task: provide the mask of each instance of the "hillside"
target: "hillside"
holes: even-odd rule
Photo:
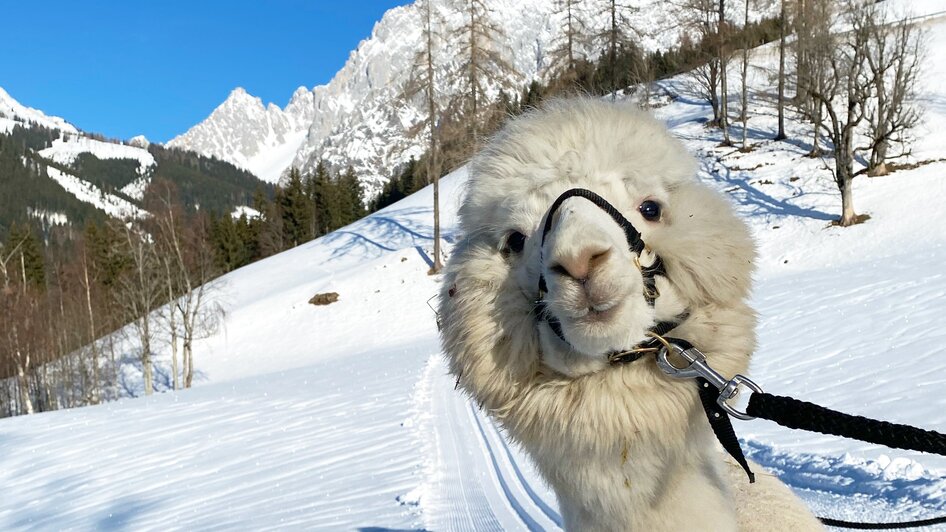
[[[114,528],[128,529],[207,528],[502,530],[556,530],[562,525],[555,501],[527,461],[482,412],[456,391],[442,359],[430,298],[439,290],[438,278],[426,276],[431,243],[431,190],[427,188],[354,224],[226,275],[220,299],[227,312],[223,328],[195,345],[199,381],[193,390],[136,399],[141,375],[128,366],[128,399],[97,406],[0,420],[0,529]],[[823,160],[806,158],[809,127],[790,113],[787,142],[772,142],[776,119],[769,99],[775,47],[753,50],[749,131],[753,152],[721,147],[719,132],[705,126],[712,112],[694,96],[689,78],[661,81],[656,113],[700,160],[700,179],[726,194],[758,242],[759,260],[752,303],[759,312],[760,343],[749,374],[770,393],[796,396],[843,411],[946,431],[946,212],[940,199],[946,195],[946,129],[945,86],[946,15],[935,15],[926,20],[930,52],[923,78],[924,111],[912,162],[923,164],[882,177],[854,179],[855,207],[871,220],[846,229],[830,225],[840,211],[840,197]],[[881,521],[946,515],[946,459],[783,429],[762,420],[735,425],[751,457],[784,480],[822,516]],[[463,168],[443,179],[443,222],[448,245],[457,238],[455,218],[466,176]],[[338,291],[340,301],[327,307],[307,304],[315,292]]]
[[[153,179],[166,179],[177,186],[185,203],[191,207],[199,207],[219,213],[229,213],[238,207],[248,206],[256,189],[271,194],[272,186],[230,163],[184,150],[167,148],[140,138],[124,143],[81,132],[62,118],[48,116],[38,110],[23,106],[0,88],[0,235],[4,235],[12,223],[33,221],[47,230],[56,226],[82,227],[86,221],[102,220],[106,217],[142,216],[141,200]]]

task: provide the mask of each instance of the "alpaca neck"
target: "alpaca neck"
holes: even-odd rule
[[[580,461],[572,459],[572,470],[563,470],[560,462],[554,483],[567,530],[712,530],[717,531],[736,530],[736,518],[734,508],[721,466],[723,461],[704,419],[701,424],[692,424],[685,441],[672,448],[659,438],[640,440],[629,446],[582,457]]]

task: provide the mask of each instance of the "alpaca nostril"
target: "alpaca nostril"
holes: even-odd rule
[[[557,262],[549,270],[559,275],[570,277],[580,283],[585,284],[594,270],[606,261],[611,252],[612,248],[608,248],[603,250],[599,248],[587,248],[572,256],[565,256],[559,257]]]

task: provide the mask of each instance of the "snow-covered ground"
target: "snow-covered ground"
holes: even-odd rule
[[[554,499],[520,451],[506,442],[489,418],[457,392],[440,356],[434,314],[427,302],[438,290],[438,278],[426,276],[431,245],[430,188],[341,230],[227,275],[220,293],[228,314],[219,333],[195,345],[199,381],[194,389],[79,409],[0,420],[0,529],[269,529],[556,530],[561,522]],[[940,201],[946,196],[945,161],[876,178],[855,179],[855,207],[872,218],[862,225],[843,229],[828,225],[838,214],[841,200],[822,161],[805,158],[809,135],[804,125],[789,121],[790,142],[771,142],[776,117],[756,89],[750,110],[750,154],[719,147],[719,133],[702,126],[710,111],[690,97],[685,81],[676,80],[664,86],[680,98],[655,111],[702,161],[701,178],[725,192],[752,229],[761,252],[753,302],[760,314],[760,343],[750,375],[769,392],[795,396],[844,411],[946,431],[946,211]],[[880,521],[946,515],[946,459],[784,429],[762,420],[735,425],[750,456],[784,479],[821,515]],[[946,88],[932,84],[924,98],[928,103],[916,151],[921,160],[945,158]],[[454,240],[456,210],[465,177],[463,168],[443,180],[445,237]],[[946,50],[946,25],[931,24],[930,50]],[[307,304],[312,294],[338,291],[339,301],[326,307]],[[943,79],[946,61],[928,59],[927,79]],[[756,88],[769,87],[765,68],[754,68]],[[771,66],[771,49],[756,52],[758,65]]]

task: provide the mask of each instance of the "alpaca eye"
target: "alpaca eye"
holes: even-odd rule
[[[640,204],[638,210],[645,219],[649,221],[655,221],[659,220],[661,213],[661,208],[659,204],[652,200],[646,200]]]
[[[527,236],[518,231],[512,231],[506,238],[502,251],[507,254],[510,253],[520,253],[523,251]]]

